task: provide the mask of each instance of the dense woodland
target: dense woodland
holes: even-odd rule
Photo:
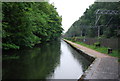
[[[75,21],[65,34],[65,37],[84,37],[82,36],[87,37],[96,37],[98,36],[98,26],[100,26],[100,37],[105,38],[115,38],[120,36],[119,32],[120,22],[120,14],[118,15],[102,14],[96,26],[97,26],[96,28],[95,26],[96,16],[99,16],[95,14],[97,13],[96,12],[98,9],[103,10],[115,10],[120,11],[120,2],[96,2],[92,5],[88,7],[90,8],[86,9],[86,10],[83,15],[83,16],[80,17],[79,20]]]
[[[36,44],[41,43],[45,41],[47,41],[56,40],[59,36],[60,38],[63,28],[62,30],[61,23],[62,19],[58,14],[55,7],[47,2],[13,2],[5,3],[7,2],[3,3],[2,4],[2,38],[2,45],[3,49],[17,49],[25,47],[32,47]]]

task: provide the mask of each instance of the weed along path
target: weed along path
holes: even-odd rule
[[[72,42],[67,40],[63,39],[65,41],[76,49],[84,53],[84,54],[89,56],[90,57],[96,58],[95,59],[93,62],[85,72],[82,76],[81,78],[80,76],[80,80],[83,79],[112,79],[112,81],[114,81],[118,79],[118,58],[110,56],[106,54],[101,53],[91,49],[78,44]]]

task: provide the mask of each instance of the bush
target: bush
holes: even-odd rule
[[[97,42],[93,44],[97,47],[100,47],[100,42]]]

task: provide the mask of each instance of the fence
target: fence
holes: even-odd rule
[[[75,41],[82,42],[83,42],[89,45],[92,45],[97,42],[100,42],[101,46],[113,48],[111,49],[118,49],[118,39],[116,38],[104,39],[90,38],[75,38]]]

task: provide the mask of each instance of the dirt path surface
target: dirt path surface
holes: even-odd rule
[[[72,42],[64,39],[62,39],[76,48],[80,50],[86,54],[88,54],[88,55],[93,57],[96,58],[93,62],[85,72],[81,78],[82,79],[112,79],[110,80],[115,81],[119,78],[118,71],[118,58],[113,57],[106,54],[101,53],[86,47]]]

